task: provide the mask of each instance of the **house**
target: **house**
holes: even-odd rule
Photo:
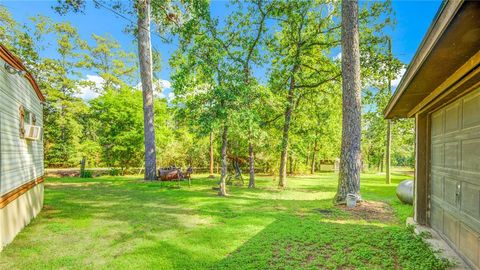
[[[43,176],[44,172],[42,130],[42,104],[45,100],[36,82],[19,59],[0,43],[0,250],[14,239],[17,234],[39,213],[43,205]]]
[[[385,118],[392,119],[414,117],[416,122],[416,155],[414,190],[414,221],[419,224],[431,227],[474,269],[480,269],[480,1],[444,1],[392,98],[384,111]]]

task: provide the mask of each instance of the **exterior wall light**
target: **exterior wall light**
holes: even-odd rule
[[[7,63],[5,61],[4,66],[5,70],[10,74],[14,75],[16,74],[22,76],[23,76],[27,73],[26,72],[22,70],[18,70],[15,68],[11,66]]]

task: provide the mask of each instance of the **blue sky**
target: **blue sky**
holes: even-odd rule
[[[15,19],[21,23],[29,23],[28,18],[40,14],[47,15],[57,21],[67,20],[77,27],[82,38],[91,41],[90,37],[92,33],[102,35],[108,33],[120,42],[124,50],[136,52],[137,48],[131,35],[124,32],[125,26],[130,23],[123,18],[118,17],[113,13],[105,9],[97,9],[92,2],[88,2],[85,14],[69,14],[66,16],[61,16],[55,13],[51,7],[55,5],[57,1],[26,1],[18,0],[14,1],[4,0],[0,0],[0,4],[8,8],[13,15]],[[392,6],[396,16],[397,24],[392,34],[392,48],[394,55],[398,57],[403,62],[408,64],[413,57],[437,10],[440,5],[441,1],[393,1]],[[170,56],[175,50],[175,44],[165,44],[156,36],[152,34],[152,45],[161,51],[163,61],[162,70],[158,75],[161,79],[170,80],[170,69],[168,66],[168,60]],[[212,11],[215,16],[221,16],[226,13],[226,1],[212,1]],[[46,54],[54,53],[51,51],[47,51]],[[130,18],[135,22],[135,18]],[[83,76],[91,75],[87,73]]]

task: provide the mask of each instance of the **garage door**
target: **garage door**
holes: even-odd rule
[[[439,232],[474,267],[480,270],[480,88],[472,93],[438,110],[431,115],[431,151],[430,190],[431,194],[430,201],[430,225]]]

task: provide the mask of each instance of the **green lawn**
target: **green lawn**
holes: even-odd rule
[[[368,201],[386,201],[390,206],[378,217],[375,212],[349,212],[332,206],[332,200],[336,187],[336,176],[332,174],[319,174],[314,176],[290,178],[288,190],[278,190],[271,177],[258,177],[258,188],[252,190],[245,187],[230,187],[230,197],[218,197],[212,187],[217,181],[199,177],[194,178],[191,188],[184,184],[178,189],[155,183],[142,182],[138,177],[105,177],[89,179],[71,178],[47,178],[45,186],[45,207],[41,213],[0,255],[0,269],[230,269],[445,269],[445,262],[437,260],[421,239],[413,235],[404,225],[404,219],[412,213],[412,207],[400,203],[395,196],[395,185],[408,176],[394,175],[392,185],[383,184],[385,178],[380,175],[362,175],[362,196]]]

